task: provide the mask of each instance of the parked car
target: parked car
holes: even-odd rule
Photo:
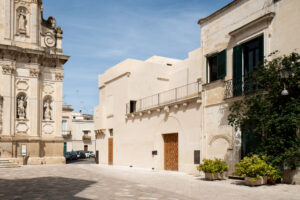
[[[84,152],[85,151],[79,150],[81,151],[76,151],[77,155],[78,160],[79,159],[84,158],[86,158],[86,156]]]
[[[69,153],[71,154],[71,160],[77,160],[78,158],[77,157],[77,153],[73,151]]]
[[[94,151],[85,151],[85,154],[86,158],[95,157],[94,153],[92,152]]]
[[[72,157],[72,156],[70,152],[66,152],[65,151],[64,156],[68,162],[69,159],[70,161]]]

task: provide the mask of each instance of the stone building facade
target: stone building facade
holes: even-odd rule
[[[63,139],[61,135],[62,96],[63,76],[64,78],[63,66],[70,57],[63,54],[62,47],[62,30],[60,26],[56,26],[56,21],[54,17],[49,17],[46,21],[43,17],[43,6],[41,0],[0,0],[0,158],[7,158],[23,164],[23,155],[27,164],[38,164],[61,163],[65,162],[63,155]]]
[[[228,107],[236,100],[241,98],[245,89],[242,83],[244,78],[254,65],[265,58],[272,59],[268,55],[275,51],[279,51],[275,56],[291,53],[293,51],[300,52],[300,24],[298,20],[300,16],[300,0],[235,0],[208,16],[198,21],[201,27],[201,47],[190,53],[188,58],[182,61],[155,56],[145,61],[128,59],[111,68],[99,77],[98,85],[100,96],[100,104],[94,109],[95,117],[95,128],[97,136],[97,147],[99,151],[99,161],[102,163],[160,169],[177,170],[189,173],[195,173],[197,163],[204,158],[211,158],[218,157],[224,159],[229,165],[231,174],[235,164],[239,161],[247,149],[243,134],[228,125],[227,117],[229,113]],[[197,87],[193,86],[188,86],[196,83]]]
[[[63,105],[62,122],[62,135],[64,139],[64,151],[67,152],[83,150],[86,151],[92,151],[95,153],[96,148],[95,144],[94,123],[93,119],[93,115],[87,114],[83,114],[80,112],[74,112],[74,111],[71,105]]]

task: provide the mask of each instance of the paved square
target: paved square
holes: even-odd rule
[[[132,199],[135,200],[184,200],[203,199],[207,200],[212,199],[235,199],[239,200],[246,199],[279,199],[300,200],[300,186],[279,184],[275,186],[247,187],[241,184],[241,181],[231,180],[212,182],[205,181],[198,177],[193,176],[180,173],[160,171],[154,171],[146,169],[140,169],[125,167],[120,167],[91,164],[73,164],[71,165],[55,165],[33,166],[25,166],[20,168],[6,169],[0,169],[0,199],[85,199],[118,200]]]

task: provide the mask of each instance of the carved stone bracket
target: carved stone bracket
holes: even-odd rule
[[[3,65],[2,68],[2,73],[5,75],[9,75],[13,74],[16,69],[16,67],[15,66],[7,65]]]
[[[40,75],[40,70],[38,69],[30,69],[30,76],[32,77],[36,77],[37,79]]]
[[[58,73],[55,73],[55,79],[59,81],[62,81],[64,77],[64,73],[60,72],[56,72]]]

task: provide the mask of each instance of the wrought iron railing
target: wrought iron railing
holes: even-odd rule
[[[232,79],[224,82],[225,86],[224,99],[232,98],[235,97],[242,96],[249,93],[257,90],[258,88],[257,84],[251,79],[246,77],[242,77],[238,79]]]
[[[127,114],[137,112],[169,104],[178,102],[184,100],[197,97],[200,96],[201,92],[201,86],[200,82],[196,82],[189,84],[185,85],[169,90],[150,96],[137,100],[135,104],[135,107],[130,109],[130,103],[126,103],[126,112]]]

